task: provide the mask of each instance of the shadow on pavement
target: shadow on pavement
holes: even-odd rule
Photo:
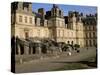
[[[86,65],[90,67],[94,67],[97,68],[97,62],[95,61],[96,62],[84,61],[80,61],[78,62],[50,62],[53,63],[58,63],[71,64],[75,64],[75,65],[77,64],[81,64]]]

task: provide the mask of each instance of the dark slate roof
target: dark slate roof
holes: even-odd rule
[[[65,24],[68,24],[68,16],[64,16],[65,22]]]
[[[95,17],[89,16],[84,18],[83,17],[83,21],[84,25],[93,25],[97,24],[97,21]]]

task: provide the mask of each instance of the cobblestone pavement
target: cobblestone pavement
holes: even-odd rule
[[[66,52],[56,56],[57,57],[47,58],[42,58],[39,60],[35,60],[21,64],[17,64],[16,67],[16,73],[21,73],[26,72],[24,73],[29,72],[39,72],[43,71],[41,72],[46,71],[54,71],[52,70],[57,69],[65,66],[67,64],[65,63],[74,62],[85,61],[96,56],[96,49],[94,48],[88,48],[88,50],[85,48],[81,48],[80,51],[80,53],[78,53],[72,52],[72,55],[70,56],[68,56]]]

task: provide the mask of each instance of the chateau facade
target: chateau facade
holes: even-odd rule
[[[13,37],[13,36],[17,37],[21,39],[29,39],[33,38],[35,40],[33,41],[40,39],[51,39],[57,42],[64,42],[68,44],[78,44],[82,47],[90,46],[94,46],[97,45],[97,14],[91,15],[92,14],[84,16],[83,17],[83,13],[80,13],[76,11],[70,11],[68,12],[68,16],[64,16],[63,13],[63,12],[57,5],[53,4],[53,6],[50,11],[47,11],[45,12],[44,8],[39,8],[37,12],[32,11],[32,3],[20,2],[13,2],[11,6],[12,11],[11,12],[11,28],[12,26],[11,32],[12,32],[11,36]]]

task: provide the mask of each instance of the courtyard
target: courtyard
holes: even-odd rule
[[[70,56],[66,53],[68,52],[64,52],[60,54],[53,56],[46,57],[45,55],[43,58],[43,55],[39,55],[42,57],[39,59],[33,60],[24,62],[21,64],[17,63],[15,67],[16,67],[15,71],[17,72],[15,73],[20,73],[27,72],[25,73],[30,72],[40,72],[49,71],[53,71],[68,70],[83,69],[90,69],[97,68],[96,54],[97,52],[95,47],[89,47],[88,49],[86,48],[80,48],[80,53],[74,52],[73,51],[71,56]]]

